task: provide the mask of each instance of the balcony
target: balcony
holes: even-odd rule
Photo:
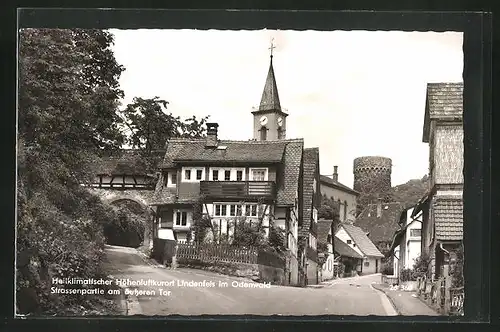
[[[276,194],[276,186],[274,182],[268,181],[200,181],[200,194],[211,199],[257,199],[262,198],[271,200],[275,198]]]

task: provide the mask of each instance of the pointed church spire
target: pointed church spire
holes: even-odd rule
[[[270,59],[270,64],[268,73],[263,92],[259,108],[259,111],[271,111],[273,110],[281,112],[281,109],[278,92],[272,61],[273,57],[273,50],[275,47],[271,40],[270,52],[271,50]]]

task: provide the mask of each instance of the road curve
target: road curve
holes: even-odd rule
[[[147,280],[161,281],[174,283],[170,286],[128,286],[128,292],[135,292],[136,296],[132,295],[134,309],[129,308],[129,314],[140,314],[150,316],[159,315],[163,316],[175,314],[184,315],[288,315],[357,315],[361,316],[374,315],[382,316],[393,315],[380,293],[371,287],[369,278],[365,277],[363,282],[350,281],[329,284],[321,288],[305,288],[278,286],[270,286],[270,288],[252,288],[261,285],[247,279],[222,275],[201,270],[181,269],[173,270],[150,264],[134,249],[114,246],[106,246],[106,267],[109,274],[116,279],[147,282]],[[184,282],[191,283],[191,287],[179,286]],[[227,283],[227,287],[221,287],[220,282]],[[163,289],[163,295],[160,294],[159,288]],[[200,283],[197,287],[194,283]]]

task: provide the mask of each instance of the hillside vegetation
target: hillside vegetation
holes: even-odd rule
[[[423,178],[419,179],[412,179],[407,182],[403,184],[392,187],[390,194],[392,202],[393,201],[402,203],[405,208],[408,208],[415,205],[426,193],[428,191],[429,181],[428,177],[426,174]]]

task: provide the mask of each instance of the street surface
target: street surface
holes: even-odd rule
[[[270,288],[252,288],[259,284],[247,279],[222,275],[206,271],[181,268],[174,270],[150,263],[134,249],[114,246],[106,246],[108,272],[113,278],[132,281],[151,280],[169,282],[169,286],[148,286],[140,285],[127,287],[129,292],[136,292],[129,297],[129,315],[140,314],[149,316],[156,315],[162,316],[175,314],[184,315],[245,315],[358,315],[362,316],[371,315],[385,316],[397,314],[385,295],[371,286],[372,283],[380,281],[380,275],[335,280],[321,285],[304,288],[281,286],[270,286]],[[181,282],[191,282],[191,286],[178,287]],[[226,282],[228,287],[220,287],[219,282]],[[193,286],[193,282],[205,283]]]

